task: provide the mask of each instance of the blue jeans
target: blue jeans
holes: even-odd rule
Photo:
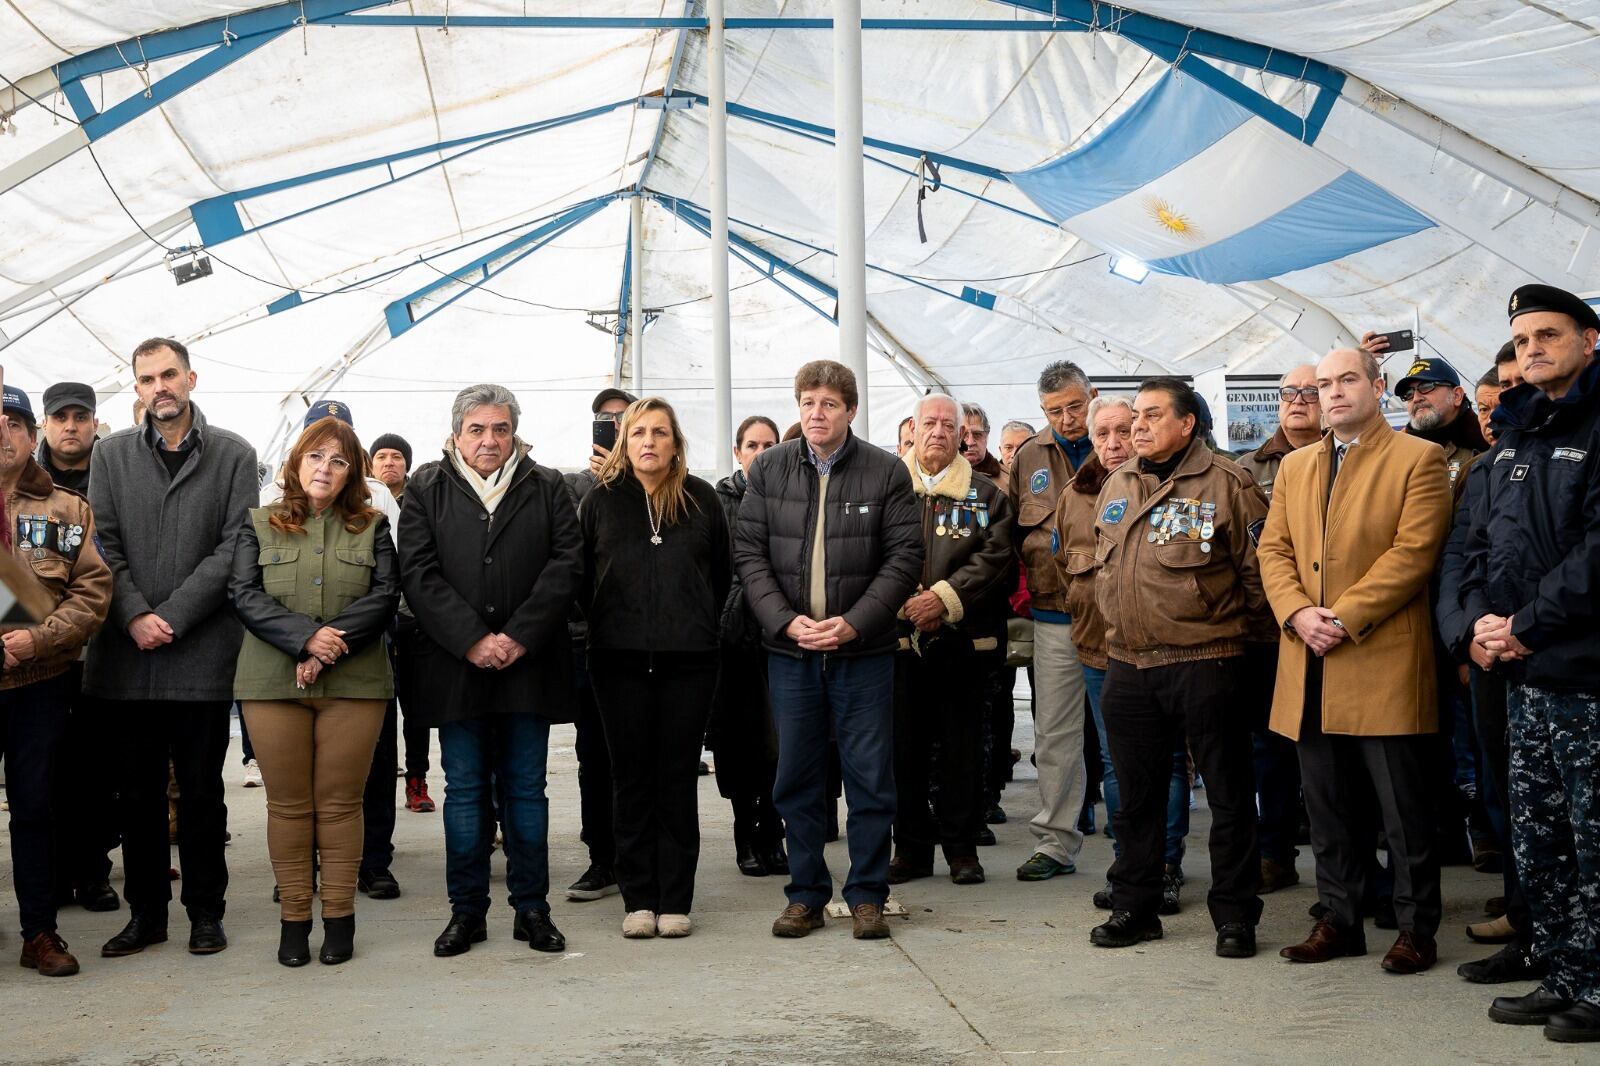
[[[773,798],[786,827],[791,879],[784,889],[790,901],[821,909],[834,893],[824,854],[830,729],[836,737],[848,813],[846,832],[851,865],[841,894],[851,908],[863,903],[882,905],[888,897],[888,870],[896,797],[893,769],[893,654],[887,652],[852,659],[807,652],[798,658],[776,653],[770,655],[768,678],[774,720],[779,738],[779,757]]]
[[[549,913],[548,808],[546,781],[549,723],[530,713],[496,713],[439,726],[441,761],[445,776],[444,816],[447,889],[453,913],[486,916],[489,907],[490,858],[496,818],[491,795],[498,787],[506,859],[509,902],[514,910]]]
[[[1164,859],[1166,864],[1176,867],[1181,866],[1185,853],[1185,840],[1190,827],[1189,788],[1186,747],[1181,740],[1174,754],[1174,768],[1169,788]],[[1094,722],[1099,738],[1103,767],[1102,792],[1106,810],[1106,835],[1112,839],[1114,856],[1119,856],[1122,850],[1113,833],[1112,819],[1120,804],[1120,791],[1112,762],[1101,705],[1101,693],[1107,671],[1086,665],[1082,667]]]

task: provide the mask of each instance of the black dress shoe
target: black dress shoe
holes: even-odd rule
[[[987,824],[980,828],[976,841],[979,846],[995,846],[997,843],[996,837],[993,831]]]
[[[119,910],[121,901],[119,896],[106,879],[81,883],[76,890],[76,900],[83,909],[93,912],[107,912]]]
[[[519,912],[514,922],[513,931],[514,939],[529,942],[531,949],[553,953],[565,951],[566,947],[565,937],[554,925],[548,913],[531,909]]]
[[[761,854],[762,862],[769,874],[774,875],[786,875],[790,873],[789,861],[782,843],[780,842]]]
[[[1554,1016],[1573,1008],[1572,1002],[1548,992],[1542,986],[1527,994],[1517,997],[1496,997],[1487,1011],[1490,1018],[1499,1023],[1517,1025],[1532,1025],[1545,1024]]]
[[[1243,922],[1229,922],[1222,925],[1218,930],[1215,954],[1221,958],[1250,958],[1255,956],[1257,952],[1256,938],[1254,929]]]
[[[1541,980],[1548,974],[1548,965],[1541,960],[1535,959],[1527,949],[1515,943],[1508,943],[1499,951],[1483,959],[1462,964],[1457,967],[1458,975],[1471,983],[1492,984],[1529,980]]]
[[[389,900],[401,897],[401,890],[399,884],[389,869],[385,867],[369,871],[364,871],[358,874],[358,889],[370,898],[377,900]]]
[[[168,936],[166,921],[133,914],[123,929],[104,944],[101,950],[102,957],[122,957],[138,953],[151,944],[167,942]]]
[[[985,822],[990,825],[999,824],[1005,824],[1008,819],[1007,812],[997,803],[988,807],[985,813]]]
[[[353,943],[355,927],[355,916],[353,915],[323,919],[324,940],[319,952],[319,961],[326,965],[336,965],[348,961],[354,954]]]
[[[302,967],[310,962],[309,938],[313,924],[310,919],[301,921],[281,920],[280,925],[280,942],[277,955],[278,962],[287,967]]]
[[[483,917],[462,913],[454,913],[445,929],[434,941],[433,954],[438,957],[449,957],[462,954],[470,950],[472,944],[484,942],[487,936],[486,922]]]
[[[196,955],[206,955],[219,953],[227,948],[228,944],[221,919],[202,917],[191,920],[191,933],[188,946],[189,953]]]
[[[1113,909],[1111,887],[1109,881],[1103,889],[1095,891],[1092,897],[1092,903],[1095,908],[1108,911]]]
[[[1558,1042],[1600,1042],[1600,1008],[1585,1001],[1576,1004],[1567,1010],[1551,1016],[1544,1026],[1544,1034],[1547,1039]]]
[[[753,877],[762,877],[767,876],[769,872],[763,860],[753,847],[747,844],[740,844],[736,849],[736,865],[741,875]]]
[[[1118,948],[1132,946],[1144,941],[1162,939],[1163,929],[1158,917],[1152,916],[1143,919],[1135,918],[1131,911],[1115,910],[1107,921],[1091,930],[1091,943],[1096,947]]]

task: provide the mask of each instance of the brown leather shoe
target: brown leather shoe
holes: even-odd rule
[[[788,938],[801,938],[807,936],[812,930],[820,928],[824,925],[824,914],[822,908],[813,908],[801,903],[789,904],[774,922],[772,928],[772,934],[777,937]]]
[[[950,879],[955,885],[972,885],[985,883],[985,873],[980,861],[975,857],[967,856],[949,859]]]
[[[20,959],[21,966],[37,970],[42,976],[53,977],[71,976],[79,973],[79,962],[67,949],[66,943],[54,930],[41,933],[24,943]]]
[[[857,939],[890,939],[891,931],[882,914],[882,907],[875,904],[863,903],[857,905],[852,909],[853,919],[853,937]]]
[[[1280,949],[1280,956],[1291,961],[1305,963],[1321,963],[1340,957],[1365,955],[1367,951],[1363,932],[1345,932],[1329,920],[1318,920],[1305,942]]]
[[[887,881],[891,884],[902,884],[912,880],[930,877],[933,871],[931,861],[925,864],[916,863],[898,855],[891,859],[888,872]]]
[[[1381,965],[1386,972],[1405,975],[1421,973],[1432,967],[1437,960],[1436,944],[1433,938],[1407,931],[1401,931],[1392,947],[1382,960]]]
[[[1293,863],[1285,864],[1263,857],[1260,862],[1260,893],[1267,894],[1297,884],[1301,880]]]

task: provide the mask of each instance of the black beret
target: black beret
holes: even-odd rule
[[[1574,294],[1553,286],[1541,284],[1530,284],[1519,287],[1513,292],[1508,305],[1508,319],[1513,320],[1521,314],[1533,312],[1555,312],[1565,314],[1575,319],[1581,329],[1600,329],[1600,316],[1592,306]]]

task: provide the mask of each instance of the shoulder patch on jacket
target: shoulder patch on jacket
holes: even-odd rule
[[[1587,453],[1585,450],[1566,447],[1554,449],[1552,454],[1552,458],[1560,460],[1564,460],[1576,462],[1582,462],[1586,457]]]
[[[1120,522],[1125,515],[1128,503],[1128,498],[1119,498],[1108,503],[1102,512],[1101,521],[1107,524],[1115,524]]]
[[[1266,518],[1259,518],[1248,525],[1247,531],[1253,546],[1259,547],[1259,539],[1264,529]]]
[[[1031,474],[1029,481],[1030,492],[1035,495],[1043,494],[1049,485],[1049,468],[1039,468]]]
[[[1494,461],[1497,465],[1501,461],[1514,458],[1517,451],[1513,448],[1506,448],[1498,452]]]

